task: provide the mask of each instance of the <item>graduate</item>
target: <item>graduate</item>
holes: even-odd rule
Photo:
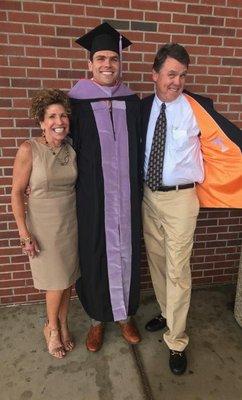
[[[117,321],[123,336],[128,343],[135,344],[140,341],[139,333],[130,317],[136,313],[139,301],[140,234],[141,228],[140,216],[141,198],[141,166],[139,161],[140,149],[140,102],[138,96],[120,81],[122,49],[131,45],[130,41],[120,34],[107,23],[103,23],[75,41],[90,52],[88,66],[93,78],[79,80],[69,93],[72,109],[71,133],[77,156],[78,175],[77,188],[77,199],[78,235],[81,277],[76,284],[76,291],[85,310],[91,319],[91,326],[87,336],[86,346],[89,351],[98,351],[102,346],[104,330],[104,322]]]

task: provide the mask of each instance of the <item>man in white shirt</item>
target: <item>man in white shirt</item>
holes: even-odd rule
[[[150,271],[155,292],[162,313],[146,324],[146,330],[153,331],[162,329],[167,325],[168,329],[164,335],[164,339],[170,350],[169,364],[172,372],[179,375],[185,372],[187,365],[185,350],[189,339],[185,332],[187,315],[190,303],[191,285],[190,259],[199,205],[203,207],[242,208],[242,131],[215,110],[211,99],[183,90],[189,63],[189,56],[184,47],[178,44],[167,44],[158,51],[153,64],[153,79],[155,83],[156,93],[142,100],[142,117],[144,169],[143,229]]]
[[[196,222],[199,211],[199,203],[195,186],[197,182],[202,182],[204,178],[203,160],[200,147],[199,130],[195,116],[189,102],[183,92],[189,61],[189,56],[185,48],[177,44],[169,44],[162,47],[157,53],[153,67],[153,79],[156,89],[156,94],[147,98],[142,101],[145,151],[144,164],[143,230],[149,266],[156,297],[161,309],[161,314],[147,323],[146,329],[150,331],[161,329],[167,325],[168,329],[164,335],[164,339],[170,350],[170,359],[169,363],[172,373],[179,375],[185,372],[187,365],[186,355],[184,350],[188,343],[188,337],[185,331],[187,315],[190,303],[191,284],[190,258],[193,245],[193,239]],[[164,157],[159,167],[160,175],[155,187],[149,168],[156,164],[156,159],[151,161],[154,143],[154,134],[162,103],[165,110],[165,132],[160,133],[164,138]]]

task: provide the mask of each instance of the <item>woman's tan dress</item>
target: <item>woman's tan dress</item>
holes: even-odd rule
[[[64,145],[55,156],[49,148],[35,139],[31,139],[29,142],[32,148],[33,165],[30,180],[31,193],[29,197],[27,212],[27,224],[30,231],[36,239],[39,245],[40,251],[37,257],[30,259],[30,264],[35,288],[47,290],[62,290],[71,286],[77,279],[80,275],[79,271],[76,210],[76,203],[75,184],[77,175],[76,162],[76,155],[71,146],[67,143],[67,147],[69,154],[69,162],[65,165],[61,165],[61,161],[65,159],[66,151]]]

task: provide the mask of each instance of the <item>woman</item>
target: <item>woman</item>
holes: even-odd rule
[[[75,346],[68,329],[67,318],[71,287],[79,276],[79,269],[77,251],[77,233],[75,187],[75,183],[77,175],[75,152],[65,139],[69,131],[69,119],[70,109],[68,96],[58,89],[48,90],[43,89],[32,99],[31,114],[36,120],[42,129],[42,136],[28,140],[22,143],[17,153],[14,165],[12,193],[12,206],[19,232],[21,245],[24,253],[30,257],[30,264],[35,288],[46,290],[47,321],[44,328],[44,333],[49,353],[56,358],[63,358],[67,351],[71,351]],[[25,189],[30,185],[30,193],[28,201],[27,214],[25,219],[24,200]]]

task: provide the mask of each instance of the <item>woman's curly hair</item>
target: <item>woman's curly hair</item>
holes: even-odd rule
[[[38,123],[42,122],[44,119],[45,112],[48,107],[53,104],[59,104],[63,106],[67,114],[71,114],[70,104],[68,96],[62,91],[58,89],[40,89],[42,90],[38,91],[31,101],[30,116],[35,119]]]

